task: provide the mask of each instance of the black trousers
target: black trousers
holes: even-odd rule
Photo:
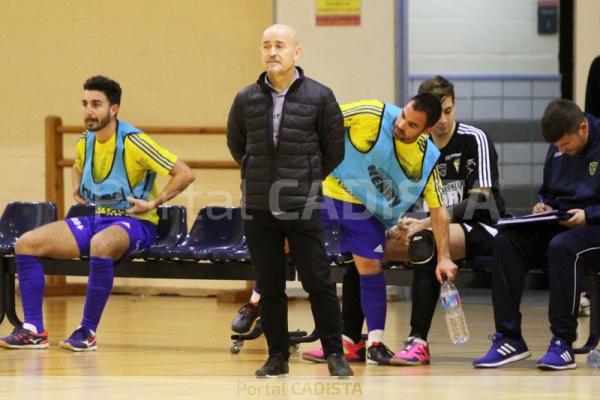
[[[514,228],[503,229],[495,238],[492,262],[492,292],[496,330],[509,337],[521,338],[521,314],[519,310],[524,286],[525,276],[532,265],[548,268],[550,295],[548,311],[551,332],[569,344],[576,340],[577,320],[581,290],[585,269],[591,267],[597,267],[600,253],[600,225],[586,225],[571,230],[560,225],[546,224],[533,224]]]
[[[343,280],[342,293],[343,294],[342,301],[342,333],[357,344],[361,339],[363,326],[365,318],[362,308],[361,299],[360,276],[354,263],[348,263],[346,269]]]
[[[284,241],[288,239],[292,262],[296,266],[302,286],[308,294],[314,321],[326,356],[332,353],[343,354],[341,338],[341,319],[340,308],[336,293],[335,285],[331,280],[329,262],[325,252],[322,227],[319,210],[301,210],[275,216],[269,211],[246,209],[248,217],[245,222],[245,234],[252,261],[256,271],[258,284],[261,289],[260,312],[262,326],[267,340],[270,355],[277,354],[289,356],[289,346],[285,271],[286,259],[284,251]]]

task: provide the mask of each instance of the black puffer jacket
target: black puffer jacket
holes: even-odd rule
[[[285,97],[277,147],[273,142],[273,102],[270,88],[264,83],[265,73],[261,74],[257,82],[242,89],[237,95],[230,110],[228,121],[227,144],[232,155],[241,168],[243,204],[246,208],[279,211],[297,210],[313,204],[320,193],[320,182],[342,161],[344,154],[344,137],[343,118],[338,104],[331,90],[325,86],[305,76],[301,68],[297,67],[300,77],[291,85]]]

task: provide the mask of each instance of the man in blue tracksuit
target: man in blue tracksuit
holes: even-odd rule
[[[533,206],[533,213],[551,210],[563,210],[572,214],[572,218],[559,223],[535,223],[502,230],[495,238],[492,263],[493,301],[496,332],[492,337],[493,343],[489,351],[482,357],[474,361],[473,365],[480,368],[500,366],[532,356],[521,334],[521,315],[519,308],[527,268],[533,265],[548,267],[550,288],[549,314],[550,328],[553,335],[548,351],[537,363],[539,369],[561,370],[576,368],[572,346],[576,338],[577,318],[582,284],[585,268],[592,266],[600,252],[600,119],[588,114],[584,114],[576,104],[568,100],[561,99],[552,101],[547,107],[541,121],[544,138],[550,143],[544,166],[543,184],[539,192],[541,201]]]

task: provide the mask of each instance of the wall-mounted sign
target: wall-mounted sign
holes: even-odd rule
[[[360,25],[361,19],[361,0],[316,0],[316,26],[356,26]]]

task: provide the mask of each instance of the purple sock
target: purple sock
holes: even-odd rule
[[[96,331],[104,308],[107,302],[112,289],[114,277],[114,262],[112,258],[90,257],[90,269],[84,311],[81,326]]]
[[[374,275],[360,275],[361,297],[361,302],[367,325],[367,329],[369,332],[373,330],[384,330],[387,310],[386,293],[386,283],[384,274],[382,272]]]
[[[24,321],[35,326],[39,334],[44,331],[42,307],[45,285],[45,274],[41,262],[37,256],[16,254],[15,259],[17,266],[17,270],[22,304],[24,315]]]

